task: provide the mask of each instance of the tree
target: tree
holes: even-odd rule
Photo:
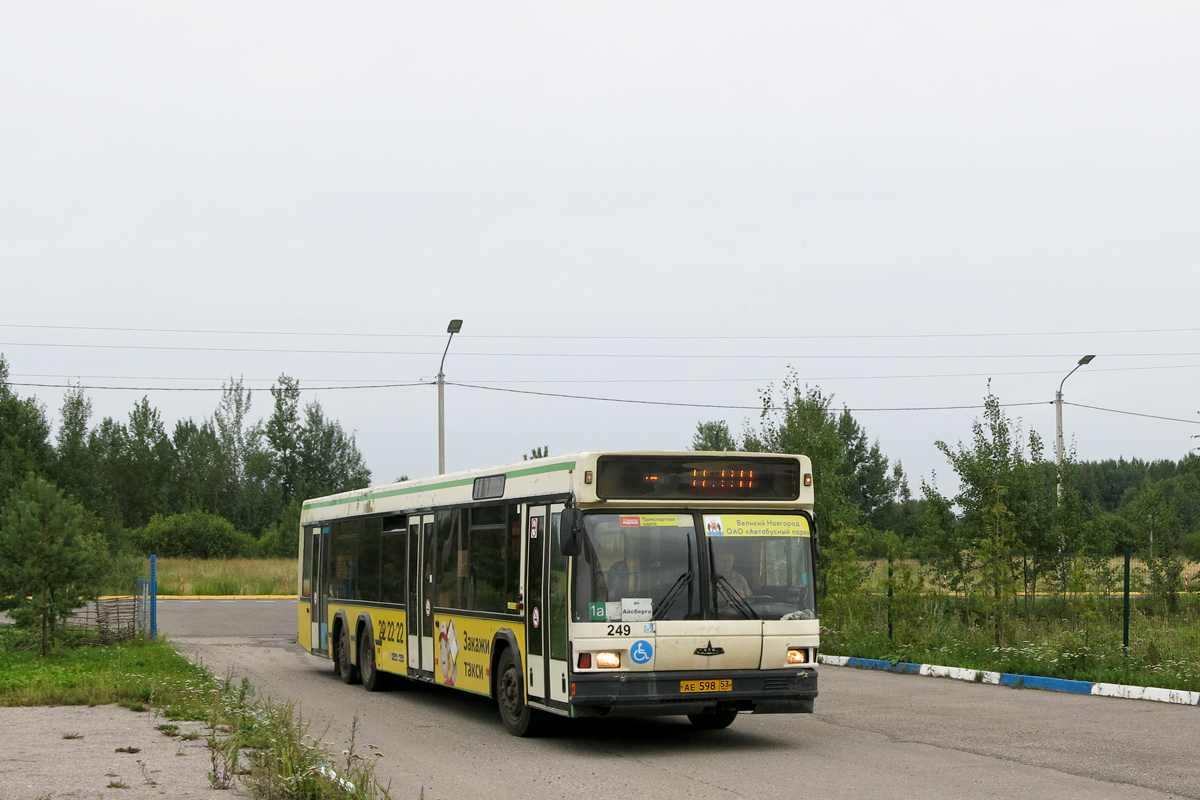
[[[204,510],[229,516],[234,509],[236,487],[222,451],[221,443],[212,424],[207,420],[198,425],[190,419],[178,421],[171,439],[176,454],[172,484],[172,494],[168,508],[173,511],[190,510]]]
[[[831,411],[832,396],[827,396],[817,387],[802,386],[793,371],[783,382],[778,393],[772,387],[762,392],[763,409],[759,429],[746,431],[743,438],[745,450],[780,453],[795,453],[808,455],[812,461],[815,514],[820,529],[829,533],[839,526],[857,526],[862,512],[850,497],[851,476],[847,475],[847,446],[839,430],[836,414]]]
[[[43,408],[32,398],[20,399],[8,385],[8,362],[0,354],[0,506],[10,492],[23,483],[30,473],[45,474],[53,463],[53,452],[49,443],[50,427]]]
[[[723,420],[698,423],[696,432],[693,438],[691,449],[695,451],[702,451],[725,452],[736,451],[740,449],[735,438],[731,433],[726,422]]]
[[[356,444],[355,435],[346,433],[339,422],[326,418],[319,402],[315,400],[306,405],[304,423],[298,434],[299,474],[296,486],[301,495],[286,499],[302,500],[306,498],[362,488],[369,485],[371,474]]]
[[[1066,574],[1066,559],[1073,554],[1062,537],[1062,523],[1055,527],[1054,466],[1044,460],[1041,440],[1032,430],[1025,439],[1020,428],[1005,415],[996,396],[989,393],[985,399],[983,419],[973,422],[971,444],[959,443],[954,449],[942,440],[934,443],[949,461],[960,482],[960,490],[952,499],[943,498],[934,484],[922,484],[931,514],[928,548],[933,560],[951,571],[942,573],[965,581],[985,541],[990,574],[996,576],[1002,552],[1022,559],[1022,569],[1035,591],[1037,576],[1056,569],[1063,584]],[[954,520],[953,507],[960,512]],[[1009,541],[1009,530],[1016,538]]]
[[[94,513],[100,513],[104,505],[102,488],[96,455],[89,446],[89,422],[92,410],[91,402],[79,386],[66,390],[60,412],[60,424],[56,435],[55,460],[51,474],[57,484],[68,496],[72,497]]]
[[[274,399],[273,412],[262,431],[268,444],[272,465],[272,476],[281,489],[284,503],[289,502],[296,494],[300,468],[300,389],[298,380],[282,375],[270,391]]]
[[[31,476],[14,492],[7,507],[0,516],[0,608],[9,609],[15,622],[23,627],[40,628],[41,655],[48,654],[52,632],[72,611],[97,595],[106,554],[103,540],[89,529],[86,513],[81,506],[68,500],[57,487],[40,477]]]
[[[857,506],[865,520],[877,527],[881,516],[894,505],[899,495],[907,495],[907,488],[902,467],[898,462],[889,468],[889,461],[882,453],[878,440],[870,443],[865,431],[846,408],[837,418],[837,433],[844,445],[844,455],[840,471],[846,482],[845,488],[847,499]]]
[[[528,460],[548,457],[549,453],[548,446],[544,446],[540,447],[536,447],[531,450],[530,454],[522,456],[522,460]]]

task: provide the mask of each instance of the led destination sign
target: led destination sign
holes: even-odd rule
[[[781,458],[758,459],[670,458],[607,456],[599,459],[597,470],[597,495],[605,499],[661,499],[665,500],[702,499],[794,500],[798,498],[801,481],[799,463],[795,459]]]

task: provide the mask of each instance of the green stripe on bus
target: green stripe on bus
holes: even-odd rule
[[[567,470],[573,470],[577,463],[573,461],[571,462],[563,462],[511,471],[506,474],[506,478],[514,478],[549,472]]]
[[[306,509],[316,509],[357,502],[362,502],[416,493],[470,485],[474,483],[474,478],[466,478],[438,483],[368,492],[364,494],[321,501],[306,501],[302,506]],[[506,478],[513,478],[549,472],[574,469],[576,463],[572,461],[527,468],[506,473]]]
[[[303,508],[312,509],[372,500],[455,487],[473,484],[474,479],[469,478],[439,483],[369,492],[365,494],[316,502],[312,501],[305,502]]]

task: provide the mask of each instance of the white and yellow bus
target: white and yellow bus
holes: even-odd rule
[[[749,453],[591,452],[547,458],[349,492],[305,501],[301,520],[299,642],[313,653],[329,657],[343,680],[377,691],[393,676],[455,687],[496,699],[505,728],[515,735],[533,735],[552,714],[571,717],[685,715],[700,728],[724,728],[740,713],[811,713],[817,692],[816,656],[819,642],[814,569],[816,549],[811,462],[804,456]]]

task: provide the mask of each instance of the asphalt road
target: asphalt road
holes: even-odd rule
[[[295,601],[162,601],[159,622],[184,653],[199,657],[219,675],[229,671],[249,677],[261,694],[297,701],[317,731],[331,724],[326,739],[341,747],[356,714],[360,722],[358,745],[375,744],[384,752],[378,775],[392,782],[392,798],[475,798],[547,798],[593,796],[605,798],[856,798],[878,796],[948,800],[983,798],[1200,798],[1200,708],[1025,690],[831,667],[822,668],[815,715],[741,716],[727,731],[697,732],[683,719],[563,721],[547,738],[524,740],[506,735],[492,702],[450,689],[420,685],[376,694],[339,682],[327,661],[307,654],[295,644]]]

